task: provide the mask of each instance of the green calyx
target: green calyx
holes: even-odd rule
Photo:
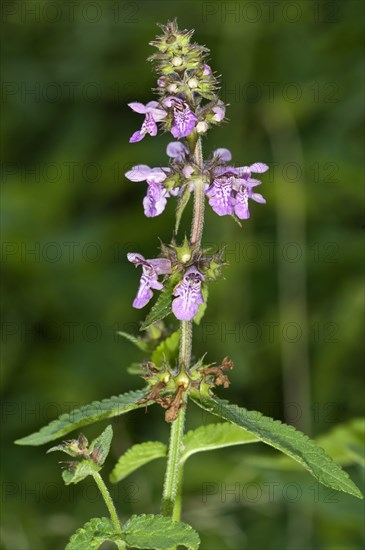
[[[170,367],[169,362],[164,362],[160,368],[150,361],[144,363],[144,373],[142,377],[148,384],[150,390],[148,395],[141,402],[154,401],[159,404],[166,410],[165,415],[165,421],[170,422],[176,419],[179,409],[185,406],[186,398],[190,394],[208,397],[212,388],[216,386],[222,386],[227,389],[230,384],[227,374],[227,372],[233,369],[233,363],[229,358],[225,357],[220,365],[211,364],[205,365],[202,358],[188,370],[183,369],[178,372]]]
[[[185,237],[182,245],[180,246],[175,245],[174,248],[176,255],[178,261],[185,265],[186,264],[191,260],[193,251],[189,244],[189,242],[186,236]]]

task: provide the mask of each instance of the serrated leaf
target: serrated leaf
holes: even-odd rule
[[[139,516],[132,516],[122,527],[123,537],[129,546],[140,549],[168,550],[182,544],[190,550],[195,550],[199,547],[200,541],[198,533],[188,524],[181,522],[176,522],[167,517],[159,515],[143,515]]]
[[[152,324],[156,322],[161,320],[171,313],[172,294],[173,286],[169,283],[160,294],[156,302],[151,309],[142,325],[140,330],[145,330]]]
[[[75,532],[72,536],[65,549],[66,550],[97,550],[104,541],[111,541],[115,542],[120,541],[120,535],[116,534],[111,520],[107,518],[93,518]]]
[[[95,401],[90,404],[62,415],[57,419],[52,422],[35,433],[15,441],[16,444],[23,445],[31,445],[35,446],[47,443],[83,426],[89,424],[126,413],[132,410],[146,406],[145,403],[137,403],[140,399],[145,398],[149,390],[143,389],[115,396],[101,401]]]
[[[153,460],[167,455],[167,446],[159,441],[153,441],[135,445],[128,449],[119,459],[110,475],[110,481],[113,483],[117,483],[142,466]]]
[[[269,417],[264,416],[258,412],[244,409],[213,396],[209,398],[193,398],[194,402],[205,410],[243,428],[267,444],[279,450],[298,462],[323,484],[334,489],[345,492],[362,499],[362,494],[343,469],[330,458],[315,442],[293,427],[282,423]]]
[[[96,464],[91,460],[82,460],[79,462],[74,461],[69,463],[69,468],[62,470],[62,477],[66,485],[74,484],[78,483],[90,475],[92,475],[97,472],[102,468]]]
[[[136,346],[140,350],[145,352],[149,351],[149,347],[148,342],[147,342],[141,338],[122,331],[118,331],[117,334],[123,337]]]
[[[236,445],[258,442],[260,440],[254,435],[249,433],[245,430],[233,424],[227,423],[217,423],[200,427],[187,433],[184,437],[183,441],[184,447],[181,459],[182,463],[186,461],[190,456],[196,453]]]
[[[176,356],[179,348],[180,334],[180,330],[174,332],[170,335],[157,346],[153,352],[151,357],[151,361],[158,367],[162,366],[164,360],[171,362]]]
[[[346,422],[335,426],[329,431],[319,436],[315,439],[316,443],[326,451],[331,457],[334,460],[342,466],[350,466],[354,464],[358,464],[365,466],[364,450],[365,432],[365,419],[361,418],[356,418]],[[271,457],[270,459],[257,455],[252,455],[246,459],[248,463],[256,465],[256,467],[273,470],[277,469],[280,470],[295,471],[301,467],[298,463],[291,460],[286,456]]]
[[[112,426],[110,424],[97,438],[92,441],[89,447],[89,454],[90,458],[100,466],[103,466],[109,452],[113,434]]]
[[[204,302],[204,303],[199,305],[198,311],[196,315],[193,320],[195,324],[199,325],[205,313],[207,306],[208,295],[209,293],[207,285],[203,285],[202,288],[202,294]]]
[[[191,195],[190,186],[188,185],[187,184],[184,190],[180,196],[176,211],[176,213],[175,234],[177,233],[180,225],[182,215],[189,201]]]

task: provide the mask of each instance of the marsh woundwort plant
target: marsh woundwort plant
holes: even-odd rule
[[[111,483],[119,482],[137,468],[158,457],[168,457],[159,515],[134,515],[122,525],[109,492],[99,472],[108,454],[113,433],[110,425],[90,445],[84,434],[53,447],[49,451],[62,451],[75,459],[64,463],[63,478],[66,484],[77,483],[89,476],[93,477],[106,503],[111,518],[94,518],[76,532],[67,545],[67,550],[88,550],[99,547],[106,540],[114,542],[118,548],[170,549],[180,545],[193,549],[199,547],[199,536],[193,528],[180,520],[184,463],[191,454],[217,448],[263,441],[297,461],[323,484],[361,498],[361,494],[345,472],[313,441],[293,428],[256,412],[241,408],[217,397],[214,393],[215,386],[229,387],[228,373],[233,367],[233,362],[226,356],[221,362],[207,364],[204,357],[192,362],[192,332],[194,323],[198,324],[206,311],[209,283],[220,278],[223,264],[223,250],[213,254],[201,247],[206,199],[217,216],[229,216],[239,223],[250,218],[249,202],[265,203],[265,199],[255,189],[262,183],[256,176],[267,171],[269,166],[259,161],[246,166],[236,166],[228,149],[218,148],[205,158],[202,149],[202,137],[211,128],[224,122],[226,105],[218,97],[218,81],[207,61],[208,49],[192,42],[193,31],[180,31],[174,21],[162,27],[162,34],[151,43],[158,51],[150,57],[157,74],[156,99],[145,104],[133,101],[129,106],[144,117],[140,130],[135,131],[130,139],[131,143],[139,142],[148,135],[156,136],[159,128],[175,138],[167,145],[168,166],[151,167],[139,163],[125,174],[132,182],[146,182],[147,190],[143,203],[145,217],[154,217],[162,214],[168,200],[176,200],[176,221],[171,242],[162,245],[156,258],[146,259],[142,254],[130,251],[128,259],[141,273],[139,287],[133,303],[134,308],[143,309],[153,297],[153,290],[160,293],[141,327],[144,335],[140,337],[124,333],[119,333],[136,345],[147,358],[137,369],[146,383],[144,388],[104,400],[63,415],[36,433],[17,441],[18,444],[38,445],[49,442],[85,425],[157,403],[165,410],[164,417],[171,426],[169,445],[155,440],[135,445],[119,458],[110,476]],[[226,421],[205,425],[184,435],[185,415],[190,402]],[[179,229],[183,212],[191,197],[193,201],[193,217],[189,236],[179,239]],[[179,329],[172,331],[167,329],[162,320],[170,314],[179,321]]]

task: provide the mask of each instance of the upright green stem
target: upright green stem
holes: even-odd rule
[[[122,536],[122,532],[120,524],[114,504],[110,494],[102,478],[98,472],[93,473],[93,477],[99,489],[107,507],[113,524],[116,532]],[[119,545],[120,548],[126,548],[125,544],[122,540]],[[121,545],[122,541],[124,545]]]
[[[184,406],[180,408],[177,418],[171,425],[169,448],[163,493],[162,504],[162,513],[167,516],[171,516],[176,521],[180,520],[181,506],[181,489],[183,473],[181,464],[182,442],[184,431],[186,408],[186,398],[183,402]],[[194,208],[190,242],[195,250],[199,249],[201,242],[204,220],[205,191],[205,187],[203,179],[197,179],[195,184],[194,193]],[[189,369],[191,361],[192,339],[192,321],[182,321],[180,325],[179,371],[182,376],[182,385],[184,376]],[[201,138],[198,137],[193,154],[195,164],[202,168],[203,164]]]
[[[181,373],[189,369],[191,360],[192,338],[192,321],[181,321],[180,326],[180,339],[179,362],[179,367]]]
[[[182,446],[182,440],[184,432],[185,417],[186,411],[186,407],[181,407],[178,413],[177,419],[172,424],[170,434],[169,449],[162,501],[162,513],[166,516],[174,516],[174,510],[179,478],[180,461]]]
[[[205,192],[205,184],[202,178],[195,181],[194,196],[194,209],[191,234],[191,244],[196,250],[200,247],[204,223]],[[199,137],[196,144],[194,152],[194,161],[202,170],[203,164],[201,138]]]

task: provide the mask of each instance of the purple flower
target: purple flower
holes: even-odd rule
[[[213,157],[219,159],[221,163],[225,163],[230,161],[231,159],[232,161],[232,155],[230,151],[228,149],[224,148],[217,148],[213,153]]]
[[[224,119],[225,113],[225,105],[222,103],[224,102],[219,102],[218,104],[213,107],[212,111],[214,112],[213,119],[216,122],[220,122]]]
[[[210,197],[208,202],[215,212],[220,216],[227,215],[232,215],[234,211],[234,207],[235,201],[233,191],[233,176],[227,176],[229,177],[223,175],[214,179],[213,183],[208,190],[206,194]]]
[[[235,213],[239,219],[246,219],[250,218],[250,213],[248,205],[248,199],[251,199],[259,203],[266,203],[266,201],[261,194],[252,192],[252,188],[248,188],[242,185],[239,189],[236,195],[234,209]]]
[[[170,168],[151,168],[146,165],[137,165],[125,174],[128,179],[135,182],[147,181],[148,187],[146,196],[143,200],[144,212],[147,217],[155,217],[162,213],[165,208],[169,194],[162,183],[167,177],[167,173],[169,172]]]
[[[143,200],[144,212],[147,217],[156,217],[164,211],[168,197],[177,195],[181,192],[179,188],[174,188],[167,190],[163,184],[171,171],[169,167],[161,167],[151,168],[147,165],[140,164],[133,167],[125,175],[130,181],[137,182],[146,181],[148,185],[147,193]],[[189,151],[187,147],[180,142],[170,142],[167,147],[166,151],[168,156],[177,162],[182,163]]]
[[[262,195],[253,191],[253,188],[261,184],[260,180],[251,177],[252,173],[265,173],[269,168],[266,164],[258,162],[248,166],[241,167],[237,169],[237,176],[234,185],[237,190],[234,209],[235,213],[239,219],[246,219],[250,218],[250,213],[248,205],[248,200],[250,199],[262,204],[266,204],[266,201]]]
[[[235,169],[237,174],[237,180],[244,180],[243,183],[251,187],[261,184],[261,181],[251,177],[252,173],[262,173],[266,172],[269,168],[265,163],[258,162],[249,166],[245,166]]]
[[[156,122],[160,121],[165,118],[167,114],[164,110],[160,108],[158,102],[154,101],[151,101],[145,105],[141,103],[137,102],[133,102],[128,104],[131,109],[141,114],[145,114],[145,118],[140,131],[136,131],[132,136],[129,141],[133,143],[141,141],[147,133],[154,137],[157,133],[157,126]]]
[[[179,139],[188,136],[194,129],[196,125],[198,119],[196,115],[191,110],[188,104],[180,98],[169,96],[164,101],[164,106],[173,109],[173,125],[171,129],[171,132],[174,138]]]
[[[237,168],[233,166],[226,166],[232,157],[230,151],[224,148],[220,148],[213,152],[213,159],[220,163],[214,166],[211,171],[213,178],[213,182],[207,191],[209,202],[215,212],[220,216],[236,214],[239,219],[248,219],[250,216],[248,205],[249,198],[262,204],[266,202],[261,194],[253,192],[254,187],[261,184],[261,181],[251,177],[253,173],[262,173],[268,171],[268,166],[263,163],[255,163],[249,166],[245,166]]]
[[[146,260],[143,256],[137,253],[129,253],[127,256],[128,260],[136,266],[141,265],[143,270],[138,291],[132,306],[140,310],[149,302],[153,295],[152,289],[160,290],[164,287],[158,280],[158,275],[167,274],[171,274],[171,264],[170,260],[164,258],[150,259]]]
[[[185,145],[180,142],[176,141],[178,142],[170,142],[167,146],[166,152],[168,156],[169,156],[177,162],[183,162],[186,156],[189,152],[189,150]]]
[[[190,267],[186,272],[181,282],[177,286],[174,291],[174,296],[176,296],[172,303],[172,310],[177,319],[187,321],[189,321],[194,318],[197,313],[200,304],[204,304],[204,301],[201,290],[201,284],[204,279],[203,275],[194,267]]]

